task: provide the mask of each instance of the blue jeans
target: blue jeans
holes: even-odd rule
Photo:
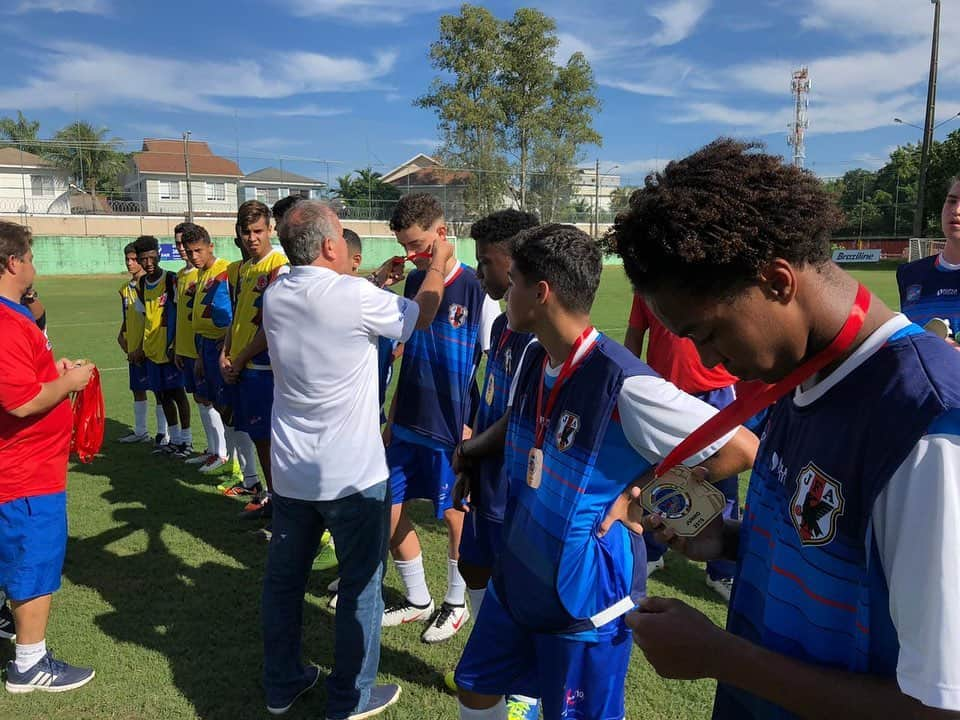
[[[327,718],[343,718],[366,706],[378,671],[383,608],[382,585],[389,532],[389,502],[387,481],[362,491],[333,501],[302,501],[273,494],[272,534],[262,596],[262,624],[264,643],[264,683],[268,704],[288,698],[301,684],[305,671],[301,658],[304,595],[311,567],[324,529],[329,529],[334,539],[339,566],[340,580],[335,626],[334,670],[327,679]]]

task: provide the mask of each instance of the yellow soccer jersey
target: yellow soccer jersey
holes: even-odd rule
[[[269,285],[288,265],[288,260],[282,251],[274,249],[257,263],[252,259],[243,264],[239,272],[238,290],[231,334],[231,359],[252,341],[262,323],[262,311],[263,293]],[[269,354],[265,351],[252,358],[246,366],[252,369],[269,369]]]
[[[123,332],[124,338],[128,343],[128,352],[135,348],[130,345],[130,338],[136,338],[138,342],[143,333],[143,315],[137,308],[137,280],[124,282],[119,289],[122,304]]]
[[[174,329],[171,323],[175,318],[174,299],[171,295],[176,292],[176,285],[170,271],[164,271],[156,283],[151,283],[142,277],[143,287],[142,305],[138,296],[138,307],[142,309],[144,319],[143,350],[148,359],[158,364],[168,362],[167,349],[173,347]]]
[[[235,310],[236,304],[240,271],[243,265],[246,261],[241,259],[231,262],[227,268],[227,273],[231,303]]]
[[[198,270],[191,266],[177,271],[177,284],[176,299],[177,307],[175,337],[175,351],[177,355],[193,358],[197,357],[196,345],[192,323],[192,319],[197,285]]]
[[[192,324],[194,335],[214,340],[221,340],[225,335],[233,316],[228,277],[228,261],[217,258],[209,269],[200,271],[197,278],[197,289],[194,301]]]

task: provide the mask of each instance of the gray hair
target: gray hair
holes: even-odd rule
[[[340,237],[339,223],[336,214],[328,204],[318,200],[305,200],[298,202],[285,213],[278,229],[279,240],[291,265],[311,265],[320,254],[323,240]]]

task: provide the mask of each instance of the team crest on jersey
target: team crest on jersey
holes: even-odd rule
[[[556,435],[556,445],[559,451],[563,452],[573,445],[576,434],[580,428],[580,418],[575,414],[566,410],[561,416],[557,426]]]
[[[265,275],[260,275],[257,279],[255,287],[256,291],[261,293],[265,290],[269,283],[269,278]]]
[[[492,374],[487,377],[487,384],[485,398],[486,402],[488,406],[492,406],[494,401],[495,395],[495,380]]]
[[[922,285],[918,284],[914,284],[907,287],[905,295],[905,303],[913,303],[919,300],[922,292]]]
[[[468,313],[467,307],[459,304],[451,304],[448,313],[448,319],[450,323],[454,328],[459,329],[465,324]]]
[[[791,500],[791,517],[800,537],[802,544],[818,546],[828,544],[835,537],[838,518],[843,514],[844,502],[840,483],[826,474],[811,461],[800,473],[797,479],[797,488]]]

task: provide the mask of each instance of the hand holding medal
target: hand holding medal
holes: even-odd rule
[[[663,475],[654,478],[643,487],[640,493],[640,503],[652,515],[657,516],[665,527],[672,529],[678,537],[696,537],[709,523],[722,514],[726,501],[723,493],[705,479],[704,474],[683,466],[676,466]]]

